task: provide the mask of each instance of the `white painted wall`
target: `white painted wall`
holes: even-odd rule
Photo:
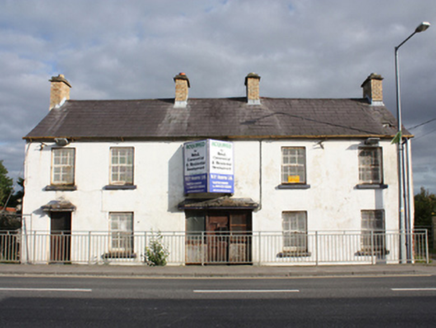
[[[363,146],[363,140],[328,140],[319,145],[317,140],[274,140],[270,141],[234,141],[235,165],[235,198],[251,198],[262,205],[253,215],[253,231],[282,231],[281,215],[282,211],[308,211],[308,230],[360,230],[360,211],[364,209],[385,209],[386,230],[398,229],[398,206],[396,146],[387,141],[379,142],[383,150],[384,183],[388,185],[387,189],[366,190],[356,189],[358,182],[358,147]],[[185,231],[185,212],[177,210],[177,204],[185,199],[183,192],[183,142],[74,142],[65,147],[76,148],[76,168],[75,175],[77,191],[43,191],[50,182],[51,150],[55,143],[46,143],[42,150],[39,142],[27,143],[25,170],[25,193],[23,213],[28,215],[27,229],[50,231],[50,217],[39,208],[53,200],[64,198],[78,207],[72,215],[72,229],[78,231],[109,231],[109,212],[134,211],[134,231],[158,230],[165,231]],[[279,189],[281,166],[281,147],[297,146],[306,148],[307,183],[310,189]],[[134,178],[135,190],[103,190],[109,181],[110,147],[134,147]]]
[[[356,186],[359,182],[358,159],[358,148],[364,146],[363,140],[335,140],[322,142],[323,148],[318,144],[318,140],[314,141],[302,141],[284,141],[264,142],[262,159],[263,163],[262,175],[263,185],[262,209],[257,215],[262,218],[255,220],[253,230],[270,231],[281,231],[281,211],[307,211],[308,225],[308,231],[321,230],[350,230],[361,231],[360,210],[385,209],[386,230],[393,230],[398,229],[398,213],[397,167],[396,146],[387,141],[379,142],[383,152],[384,182],[389,187],[385,189],[373,189],[367,190],[357,189]],[[280,182],[280,164],[281,148],[287,146],[306,147],[307,183],[311,187],[305,190],[299,189],[277,189]]]

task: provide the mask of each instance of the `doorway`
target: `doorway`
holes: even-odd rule
[[[186,229],[187,233],[186,252],[186,263],[197,264],[252,264],[251,250],[252,240],[252,212],[241,210],[215,210],[213,211],[186,211]]]
[[[71,256],[71,212],[51,212],[50,229],[50,263],[69,263]]]

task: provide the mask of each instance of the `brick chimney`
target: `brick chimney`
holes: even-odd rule
[[[188,90],[190,87],[190,83],[188,78],[185,73],[182,72],[180,73],[174,77],[175,85],[175,107],[186,107],[188,98]]]
[[[383,77],[380,75],[375,73],[371,73],[363,83],[361,86],[363,89],[363,97],[368,99],[372,106],[373,105],[383,105],[383,96],[382,83]]]
[[[50,82],[51,82],[50,105],[49,109],[51,110],[52,108],[59,107],[67,100],[70,98],[70,92],[71,84],[65,79],[64,75],[60,74],[57,76],[55,76],[51,78]]]
[[[245,80],[247,103],[250,105],[260,105],[259,87],[260,77],[258,74],[254,73],[250,73],[246,76]]]

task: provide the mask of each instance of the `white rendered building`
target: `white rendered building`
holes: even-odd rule
[[[387,247],[379,235],[389,231],[399,231],[398,198],[397,145],[390,143],[397,131],[396,120],[383,104],[381,75],[371,74],[362,85],[364,97],[360,99],[308,99],[264,98],[259,96],[260,76],[250,72],[245,79],[248,94],[242,98],[188,99],[189,79],[182,73],[174,77],[176,88],[175,98],[142,100],[97,100],[81,101],[69,100],[70,83],[61,75],[52,78],[50,112],[26,137],[24,220],[27,235],[45,233],[50,236],[43,251],[36,249],[29,240],[26,257],[31,261],[36,252],[42,261],[74,262],[78,251],[73,237],[63,240],[60,247],[56,234],[71,236],[95,232],[106,234],[104,254],[96,253],[88,262],[98,261],[101,257],[138,259],[144,252],[143,245],[137,246],[137,234],[148,231],[187,233],[198,238],[189,241],[185,238],[180,244],[183,249],[175,263],[203,263],[225,252],[218,262],[226,263],[238,253],[236,262],[263,264],[262,253],[270,248],[276,259],[302,258],[312,259],[330,246],[355,258],[380,255],[397,262],[400,250]],[[231,182],[225,189],[193,189],[186,168],[195,163],[195,156],[204,157],[204,182],[210,184],[214,176],[212,160],[226,161]],[[311,232],[359,233],[359,245],[352,248],[311,239]],[[194,154],[186,149],[195,143],[216,145],[216,156],[208,147]],[[412,199],[411,167],[406,165],[408,198]],[[403,130],[407,158],[410,163],[410,134]],[[259,238],[263,234],[277,235],[274,242]],[[230,234],[249,236],[235,241],[225,236]],[[412,209],[406,208],[409,222],[413,222]],[[215,239],[198,239],[201,233]],[[222,146],[232,151],[226,155]]]

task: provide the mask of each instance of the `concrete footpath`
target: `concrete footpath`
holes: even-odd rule
[[[0,276],[54,276],[58,277],[67,276],[104,277],[156,278],[269,278],[326,277],[365,276],[377,276],[436,275],[436,264],[412,264],[390,265],[381,264],[377,265],[333,265],[311,266],[258,266],[236,265],[216,266],[212,265],[206,266],[169,266],[161,267],[114,265],[89,265],[59,264],[45,265],[23,264],[0,264]]]

